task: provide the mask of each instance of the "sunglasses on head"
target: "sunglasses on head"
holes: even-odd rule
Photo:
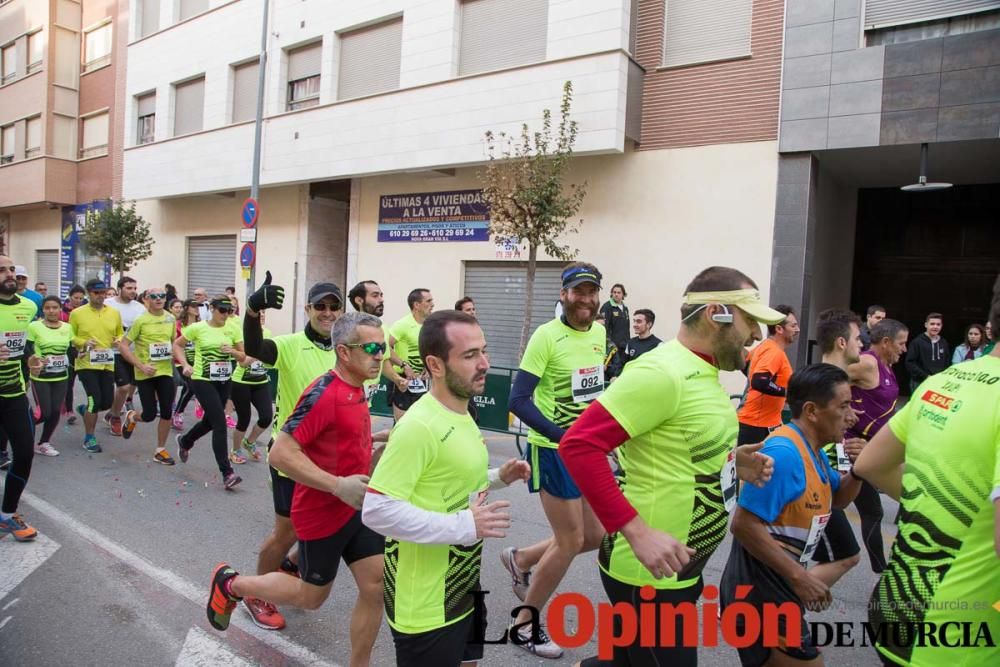
[[[319,303],[310,304],[310,307],[314,310],[318,312],[335,311],[340,310],[341,307],[340,304],[330,304],[321,302]]]
[[[167,296],[165,292],[147,292],[147,297],[151,299],[163,299]]]
[[[388,346],[384,343],[368,342],[370,343],[365,343],[345,344],[346,347],[353,348],[361,348],[366,353],[371,356],[384,353]]]

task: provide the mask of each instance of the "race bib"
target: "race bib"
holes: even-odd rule
[[[48,374],[59,373],[66,371],[68,366],[68,358],[66,354],[60,355],[50,356],[46,358],[46,364],[44,367],[43,372]]]
[[[732,511],[736,504],[738,483],[735,460],[735,451],[730,451],[725,464],[720,475],[720,481],[724,502],[724,506],[727,513]]]
[[[232,372],[232,367],[231,362],[225,361],[219,362],[209,362],[209,381],[226,381],[230,379]]]
[[[92,349],[89,354],[89,359],[91,364],[109,364],[114,363],[114,355],[112,349]]]
[[[159,342],[161,343],[149,343],[149,360],[152,362],[171,360],[171,343]]]
[[[247,369],[247,373],[254,375],[262,375],[266,374],[267,368],[266,370],[264,363],[258,360],[254,360]]]
[[[846,453],[844,443],[836,443],[837,467],[838,472],[848,472],[851,468],[851,462],[849,457]]]
[[[194,343],[190,341],[186,343],[185,348],[186,351],[194,352],[195,348],[195,347]]]
[[[8,359],[12,360],[20,358],[23,354],[26,342],[26,332],[22,331],[11,331],[2,333],[3,343],[8,352]]]
[[[603,393],[604,383],[603,367],[599,366],[578,369],[573,372],[571,380],[572,396],[573,401],[577,403],[581,403],[593,401]]]
[[[409,392],[414,394],[425,393],[427,390],[426,384],[423,379],[412,379],[407,382],[407,387]]]
[[[817,515],[813,517],[810,528],[803,551],[799,559],[800,563],[804,564],[808,563],[815,551],[823,535],[831,514],[827,514]]]
[[[365,400],[370,403],[374,396],[379,390],[379,382],[374,382],[370,384],[364,386],[365,394]]]

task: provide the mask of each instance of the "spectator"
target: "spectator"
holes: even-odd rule
[[[987,319],[984,330],[985,341],[989,341],[984,346],[983,355],[987,355],[991,353],[995,345],[995,341],[992,329],[992,323]]]
[[[871,329],[882,320],[886,318],[887,312],[884,306],[875,304],[868,307],[866,317],[866,321],[861,328],[862,351],[869,349],[871,345]]]
[[[166,303],[170,304],[172,302],[178,298],[177,293],[176,287],[169,283],[165,284],[166,299]]]
[[[68,322],[70,313],[75,309],[86,303],[86,291],[82,285],[74,284],[70,289],[68,297],[62,306],[62,311],[59,318],[64,322]]]
[[[910,384],[911,392],[928,377],[946,369],[950,366],[951,354],[950,346],[940,334],[943,324],[943,317],[940,313],[932,312],[925,319],[925,331],[909,343],[905,364],[910,377]]]
[[[455,303],[455,310],[458,311],[464,312],[476,318],[476,309],[474,301],[471,297],[466,296]]]
[[[237,289],[233,286],[229,286],[225,288],[225,292],[230,301],[234,304],[234,308],[233,313],[236,317],[240,315],[240,306],[239,301],[235,293]]]
[[[626,364],[659,345],[662,341],[651,332],[655,319],[655,314],[650,309],[640,309],[634,312],[633,321],[633,330],[636,336],[630,339],[624,349],[623,360]]]
[[[964,342],[956,347],[952,359],[952,364],[957,364],[964,361],[977,359],[983,355],[985,346],[987,345],[985,328],[981,325],[977,324],[972,324],[967,327],[965,334]]]
[[[627,295],[623,284],[614,284],[611,289],[611,298],[600,309],[599,319],[604,321],[608,339],[615,344],[619,350],[624,350],[629,340],[630,317],[628,309],[623,300]]]
[[[35,287],[35,291],[45,297],[47,296],[47,287],[46,283],[42,282],[36,282]]]
[[[34,303],[37,309],[36,318],[41,315],[41,304],[44,297],[37,292],[27,287],[29,277],[24,266],[19,265],[15,267],[15,277],[17,285],[17,294],[22,297],[28,299]]]

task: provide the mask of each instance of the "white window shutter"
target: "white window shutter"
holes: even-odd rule
[[[546,56],[548,17],[548,0],[464,0],[461,4],[459,74],[466,75],[544,61]]]
[[[664,66],[677,66],[709,62],[751,55],[751,43],[752,0],[667,0],[664,55]]]
[[[348,99],[398,89],[400,77],[402,30],[403,22],[401,18],[347,33],[341,36],[340,66],[338,81],[338,99]]]

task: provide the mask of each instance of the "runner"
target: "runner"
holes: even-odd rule
[[[754,282],[739,270],[723,267],[711,267],[698,274],[686,289],[678,336],[635,360],[609,390],[592,403],[561,440],[559,452],[570,474],[607,532],[598,556],[601,580],[611,603],[636,606],[642,586],[655,589],[652,601],[644,594],[643,601],[657,604],[696,603],[703,587],[702,571],[726,534],[727,512],[735,505],[737,478],[759,485],[768,481],[774,462],[758,452],[762,444],[736,446],[738,421],[727,393],[719,381],[719,372],[744,369],[748,347],[761,339],[760,323],[770,324],[782,321],[785,316],[763,304]],[[685,647],[632,647],[615,649],[615,664],[697,665],[697,649]],[[624,472],[621,489],[606,461],[606,456],[617,448]],[[677,637],[684,636],[684,614],[679,614],[674,628]],[[598,664],[595,657],[582,664]]]
[[[908,331],[905,325],[895,320],[887,318],[880,321],[871,331],[872,347],[860,355],[860,361],[849,368],[849,373],[853,380],[852,392],[854,409],[858,416],[858,422],[848,429],[848,436],[870,440],[888,421],[895,411],[899,393],[898,383],[891,367],[898,362],[906,350]],[[868,554],[873,572],[880,573],[884,571],[886,562],[881,526],[884,513],[879,492],[874,486],[865,482],[855,501],[862,522],[862,538]]]
[[[780,305],[774,309],[786,315],[785,320],[777,325],[768,325],[768,338],[750,353],[747,372],[749,384],[744,403],[738,412],[739,426],[738,445],[762,442],[768,434],[782,424],[782,413],[785,403],[785,395],[792,368],[786,352],[787,348],[797,340],[799,333],[799,326],[796,315],[790,306]]]
[[[112,436],[122,436],[122,421],[121,416],[125,408],[132,410],[132,397],[136,389],[134,367],[122,357],[120,347],[115,352],[115,367],[114,372],[116,389],[110,413],[106,414],[105,419],[109,422]],[[120,313],[124,331],[126,335],[137,318],[147,313],[146,307],[137,298],[137,283],[132,277],[122,276],[117,283],[118,295],[107,300],[106,304]]]
[[[418,288],[411,291],[406,299],[411,312],[389,327],[388,347],[392,352],[383,364],[383,374],[393,383],[389,390],[389,398],[396,421],[421,397],[427,392],[427,376],[418,349],[418,341],[422,323],[432,313],[434,306],[433,297],[428,289]],[[397,366],[393,366],[396,360],[402,362]]]
[[[952,367],[927,379],[903,408],[874,437],[856,461],[855,473],[901,503],[898,531],[887,570],[883,573],[869,603],[869,622],[879,631],[885,623],[894,623],[876,644],[885,665],[991,667],[997,665],[1000,624],[995,604],[1000,598],[1000,579],[997,575],[1000,555],[1000,351],[994,350],[990,355]],[[1000,327],[1000,279],[994,284],[990,320],[995,331]],[[938,641],[914,641],[914,629],[928,623],[936,624]],[[980,635],[986,626],[995,642],[987,646]],[[972,631],[963,638],[964,623]]]
[[[607,340],[604,328],[594,322],[598,315],[601,274],[593,264],[575,262],[563,269],[560,295],[564,308],[564,316],[541,325],[529,339],[510,397],[510,411],[530,428],[525,456],[533,470],[528,491],[539,494],[543,510],[553,532],[553,537],[525,548],[506,547],[501,554],[501,562],[511,574],[515,594],[526,604],[512,624],[526,623],[530,618],[529,606],[541,612],[578,554],[596,549],[600,545],[604,532],[587,502],[582,500],[580,493],[559,457],[557,449],[565,432],[591,401],[600,396],[604,388],[604,356]],[[558,659],[563,651],[541,630],[537,644],[525,633],[526,627],[518,630],[525,643],[516,645],[541,657]]]
[[[46,456],[56,456],[60,453],[51,445],[51,439],[58,425],[68,385],[68,369],[73,336],[73,327],[60,320],[61,303],[57,296],[47,296],[43,301],[43,319],[32,322],[27,329],[33,392],[35,401],[40,410],[40,421],[43,425],[38,442],[34,448],[35,453]]]
[[[719,588],[720,603],[723,609],[737,601],[737,588],[750,586],[750,592],[739,597],[741,604],[749,604],[763,616],[765,610],[789,603],[801,609],[801,635],[792,638],[782,615],[777,620],[778,647],[765,647],[761,632],[754,643],[738,649],[743,667],[794,665],[824,666],[823,660],[805,617],[805,610],[822,611],[833,602],[829,585],[806,567],[821,538],[833,507],[846,507],[860,489],[860,481],[850,473],[836,473],[821,450],[825,443],[842,441],[848,422],[853,419],[849,381],[846,371],[829,364],[815,364],[793,374],[786,390],[792,421],[769,434],[760,453],[774,458],[775,475],[762,489],[749,485],[741,489],[732,522],[733,543]],[[747,636],[746,616],[736,616],[736,630]]]
[[[265,280],[259,289],[247,298],[247,310],[243,322],[243,333],[248,355],[278,370],[277,410],[272,427],[274,433],[278,433],[304,391],[314,380],[334,367],[336,358],[330,334],[333,325],[343,312],[343,301],[339,288],[331,283],[316,283],[310,288],[304,309],[308,322],[303,332],[279,336],[271,340],[264,339],[258,314],[266,309],[283,307],[284,287],[271,284],[271,273],[267,272]],[[295,484],[292,479],[269,466],[275,521],[273,530],[261,546],[257,564],[257,574],[262,575],[280,570],[298,575],[298,568],[288,556],[298,540],[290,518]],[[256,597],[244,597],[243,603],[255,624],[265,629],[278,630],[285,627],[285,619],[271,602]]]
[[[41,294],[33,290],[28,287],[29,277],[25,268],[19,264],[16,268],[17,294],[23,298],[27,299],[36,305],[37,310],[36,317],[40,316],[43,297]]]
[[[176,360],[183,360],[182,373],[192,379],[193,389],[204,411],[204,417],[185,434],[176,436],[179,457],[182,463],[186,463],[191,449],[197,440],[208,433],[212,432],[212,447],[226,490],[231,490],[243,480],[233,470],[228,458],[228,435],[224,407],[229,396],[234,359],[238,361],[244,358],[243,339],[241,332],[225,324],[232,310],[232,303],[222,294],[210,301],[211,319],[190,325],[182,330],[181,336],[174,340],[172,351]],[[195,343],[195,363],[193,367],[186,361],[185,348],[188,341]]]
[[[306,389],[272,446],[269,461],[296,481],[291,517],[299,542],[300,575],[297,579],[275,571],[256,576],[242,576],[225,563],[216,567],[207,609],[209,621],[215,629],[226,630],[235,604],[247,595],[307,609],[318,609],[329,596],[342,558],[351,570],[359,592],[350,623],[351,667],[366,667],[381,624],[383,537],[362,524],[360,511],[371,469],[371,427],[362,382],[379,375],[385,345],[380,319],[367,314],[349,313],[338,319],[331,334],[337,357],[336,369],[325,372]]]
[[[463,312],[476,318],[476,308],[474,300],[470,297],[466,296],[456,301],[455,310]]]
[[[656,347],[662,343],[661,339],[652,334],[652,328],[655,321],[655,314],[650,309],[640,309],[635,311],[633,318],[633,330],[636,336],[630,339],[624,349],[624,362],[627,363],[636,359],[643,354]]]
[[[38,532],[25,522],[17,511],[20,497],[29,480],[33,455],[33,437],[30,412],[25,390],[22,361],[27,342],[27,329],[37,310],[35,303],[28,299],[18,296],[14,262],[9,257],[0,255],[0,335],[4,339],[0,350],[0,427],[9,439],[12,454],[5,478],[2,504],[0,508],[0,536],[10,534],[19,542],[34,540]]]
[[[182,371],[183,365],[175,356],[174,363],[179,377],[181,391],[173,410],[172,426],[174,430],[183,430],[184,424],[184,412],[188,404],[194,397],[193,385],[191,379],[185,376]],[[191,298],[183,303],[183,310],[175,325],[175,338],[180,337],[182,329],[194,323],[199,321],[200,305]],[[194,364],[194,344],[189,341],[185,347],[185,358],[189,366]]]
[[[267,368],[264,363],[248,355],[244,360],[239,363],[233,377],[232,400],[237,416],[237,422],[233,431],[230,458],[231,462],[244,465],[248,459],[240,452],[241,446],[253,461],[260,462],[263,458],[257,447],[257,441],[270,425],[273,418],[273,399],[270,388],[270,379]],[[244,437],[251,420],[251,406],[257,411],[257,421],[252,430],[249,438]],[[259,316],[264,339],[272,339],[272,334],[264,325],[265,317],[262,311]]]
[[[113,350],[118,344],[124,333],[121,317],[118,311],[105,305],[106,284],[99,279],[90,279],[86,285],[89,299],[88,303],[72,311],[69,322],[74,331],[73,343],[78,352],[75,362],[76,374],[84,388],[87,398],[87,404],[77,406],[77,410],[83,418],[85,429],[84,449],[92,453],[100,453],[102,449],[94,435],[99,412],[110,410],[114,399],[114,378],[115,356]]]
[[[415,403],[393,430],[385,453],[374,472],[364,502],[363,521],[370,529],[385,535],[385,613],[392,632],[397,667],[451,667],[483,658],[483,645],[468,643],[475,624],[485,627],[485,609],[475,603],[471,592],[479,590],[483,537],[503,538],[510,523],[507,500],[487,503],[486,489],[501,487],[530,476],[529,465],[513,458],[498,469],[489,470],[488,450],[480,432],[466,410],[470,398],[483,392],[489,364],[484,334],[473,316],[447,309],[429,316],[423,323],[419,339],[419,354],[432,379],[429,395]]]
[[[123,436],[128,440],[139,422],[150,423],[159,418],[157,429],[157,445],[153,458],[156,462],[166,465],[175,465],[175,460],[167,453],[166,444],[171,426],[171,416],[175,392],[172,345],[176,334],[176,322],[172,314],[164,309],[166,294],[164,287],[155,286],[146,291],[147,312],[135,319],[126,336],[135,346],[134,352],[127,344],[120,346],[120,353],[123,361],[134,369],[134,376],[142,407],[141,416],[134,408],[127,411],[123,426]]]
[[[75,425],[77,417],[73,409],[73,403],[76,374],[73,361],[76,357],[78,352],[72,345],[68,353],[70,363],[68,369],[68,383],[64,403],[62,407],[62,413],[66,418],[67,424]],[[60,318],[63,322],[69,322],[69,317],[72,311],[85,303],[86,291],[82,285],[72,285],[67,300],[63,303]]]

